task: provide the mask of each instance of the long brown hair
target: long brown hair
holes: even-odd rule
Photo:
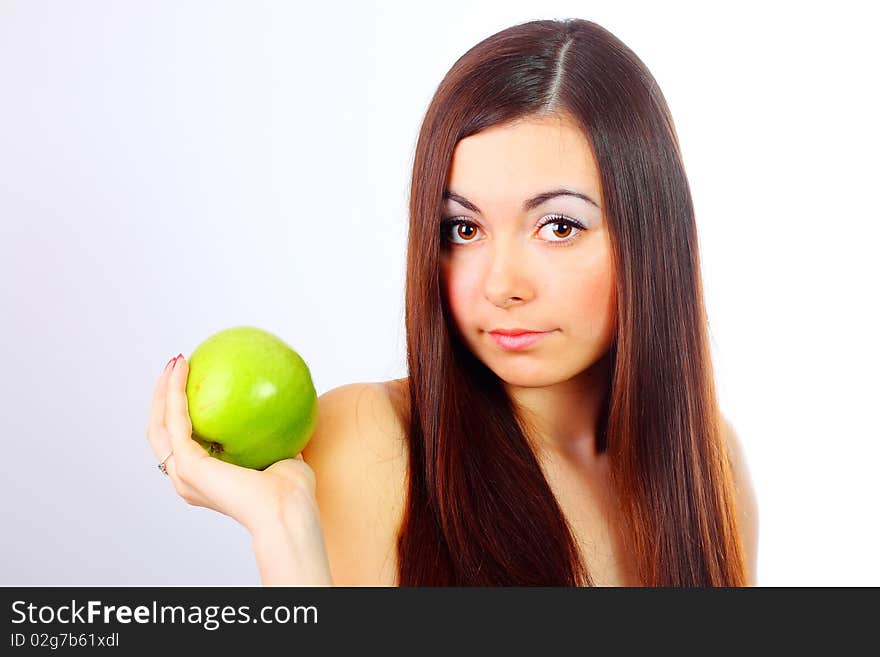
[[[566,113],[582,126],[600,170],[602,205],[611,240],[617,303],[617,332],[609,353],[611,378],[596,438],[607,455],[624,526],[620,528],[638,571],[639,583],[650,586],[743,586],[747,578],[736,519],[732,479],[715,392],[692,201],[673,122],[662,93],[644,63],[616,37],[595,23],[573,19],[534,21],[510,27],[485,39],[459,58],[441,82],[427,110],[417,142],[411,186],[405,303],[409,384],[407,505],[398,541],[398,582],[400,586],[574,585],[593,584],[570,529],[530,445],[527,428],[500,379],[465,347],[454,330],[440,276],[440,221],[444,191],[456,142],[491,126],[546,113]]]

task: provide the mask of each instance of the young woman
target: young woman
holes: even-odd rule
[[[319,397],[319,425],[303,454],[256,472],[212,459],[192,438],[184,391],[188,368],[182,357],[161,376],[155,392],[149,438],[157,458],[162,458],[176,489],[186,501],[230,515],[249,529],[264,584],[409,585],[583,585],[740,586],[754,583],[758,509],[735,433],[719,411],[713,379],[693,208],[672,118],[656,82],[637,56],[609,32],[589,21],[531,21],[494,34],[463,55],[443,79],[426,113],[417,144],[411,187],[406,295],[408,377],[383,383],[344,385]]]

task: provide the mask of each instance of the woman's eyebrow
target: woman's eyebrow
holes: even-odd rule
[[[528,211],[553,198],[560,196],[570,196],[578,198],[598,208],[598,204],[590,197],[583,193],[563,188],[553,190],[541,193],[524,201],[523,206],[523,211]],[[455,201],[471,211],[480,214],[482,214],[478,207],[463,196],[447,189],[443,193],[443,198]]]

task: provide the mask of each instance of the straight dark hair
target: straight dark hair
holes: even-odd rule
[[[617,332],[609,352],[611,378],[596,437],[607,456],[624,526],[620,529],[643,586],[745,586],[746,572],[735,510],[733,481],[714,384],[692,201],[672,118],[658,85],[642,61],[614,35],[591,21],[572,19],[531,21],[496,33],[467,51],[443,78],[427,110],[417,142],[412,176],[405,294],[409,404],[404,421],[408,431],[408,496],[398,543],[398,583],[402,586],[593,585],[573,535],[530,445],[527,426],[500,379],[466,348],[454,330],[440,276],[442,198],[456,143],[487,128],[529,117],[566,114],[581,126],[600,170],[602,205],[611,240],[617,303]]]

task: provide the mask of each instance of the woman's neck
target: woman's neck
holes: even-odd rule
[[[529,438],[538,458],[545,457],[590,466],[602,458],[597,441],[600,417],[609,391],[611,369],[610,351],[592,366],[573,378],[553,385],[537,388],[505,386],[528,427]]]

